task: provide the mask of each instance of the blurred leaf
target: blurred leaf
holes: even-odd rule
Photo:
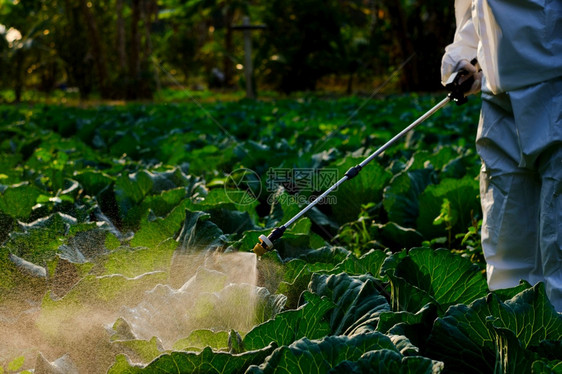
[[[86,169],[79,171],[75,172],[73,177],[77,180],[84,189],[86,194],[93,196],[97,195],[100,191],[109,186],[113,183],[114,179],[110,176],[102,172],[97,170]]]
[[[336,220],[340,224],[356,220],[358,215],[361,210],[361,205],[373,202],[381,202],[383,189],[391,178],[391,174],[378,164],[374,162],[365,167],[355,178],[340,185],[333,194],[337,202],[331,206]],[[364,160],[362,158],[352,157],[347,157],[342,161],[330,167],[337,168],[337,178],[342,178],[349,168],[358,164]]]
[[[480,211],[480,206],[478,198],[479,192],[478,183],[471,175],[459,180],[451,179],[446,179],[442,181],[437,185],[431,185],[427,187],[420,197],[419,202],[419,215],[417,219],[417,230],[424,235],[425,238],[433,238],[446,235],[445,227],[433,225],[434,219],[439,216],[441,206],[446,198],[450,203],[450,208],[458,218],[452,229],[454,233],[460,233],[465,231],[471,224],[473,216]]]
[[[223,233],[218,226],[209,220],[211,214],[199,211],[192,211],[185,209],[185,219],[177,240],[182,251],[187,251],[189,252],[205,250],[211,247],[215,247],[221,244],[223,240]]]
[[[419,198],[421,194],[431,182],[433,177],[433,171],[429,169],[420,169],[402,172],[393,177],[384,191],[384,197],[383,204],[388,216],[389,220],[396,223],[401,226],[415,228],[415,224],[419,213]]]
[[[238,355],[234,355],[224,352],[215,352],[209,347],[205,348],[200,352],[173,352],[161,355],[145,367],[134,366],[122,355],[117,356],[115,364],[108,370],[108,374],[126,373],[178,373],[176,374],[197,372],[204,373],[217,373],[231,374],[243,372],[251,365],[261,363],[274,350],[274,346],[269,346],[260,350],[247,352]]]
[[[10,186],[3,190],[0,196],[0,210],[1,210],[8,215],[16,219],[26,220],[30,215],[38,197],[41,193],[41,191],[35,187],[27,183],[21,183],[21,184]]]
[[[126,340],[116,340],[112,341],[112,349],[119,351],[124,351],[129,356],[135,359],[135,361],[139,361],[143,363],[147,363],[155,359],[163,353],[163,349],[157,337],[154,337],[150,340],[140,340],[136,339]]]
[[[195,330],[190,333],[188,337],[181,339],[174,343],[173,348],[175,350],[192,351],[196,350],[198,351],[202,350],[206,347],[209,347],[215,350],[226,350],[228,347],[228,337],[229,335],[227,331],[217,331],[217,332],[209,330]]]

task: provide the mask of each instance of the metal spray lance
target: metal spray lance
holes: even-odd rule
[[[345,175],[283,225],[275,228],[268,236],[260,235],[258,243],[254,246],[253,251],[256,255],[260,256],[273,249],[273,242],[282,237],[287,228],[295,222],[320,201],[346,181],[354,178],[368,163],[381,154],[405,135],[423,122],[451,101],[453,101],[458,105],[464,104],[467,100],[465,94],[471,87],[474,81],[474,77],[470,76],[468,71],[462,69],[452,74],[446,83],[446,87],[449,92],[448,95],[437,104],[405,128],[386,143],[375,151],[359,164],[350,168]],[[475,59],[470,62],[475,65],[477,64]],[[461,79],[467,77],[464,81]]]

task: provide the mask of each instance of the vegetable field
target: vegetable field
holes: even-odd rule
[[[43,105],[0,106],[0,334],[0,373],[276,373],[562,373],[562,318],[547,300],[543,285],[522,284],[515,288],[493,292],[487,290],[479,234],[481,222],[478,185],[479,160],[473,145],[478,117],[478,99],[460,107],[450,104],[343,185],[289,229],[275,247],[258,260],[251,251],[259,236],[284,223],[343,174],[442,98],[412,95],[366,101],[360,98],[322,99],[314,97],[292,100],[117,105],[84,108]]]

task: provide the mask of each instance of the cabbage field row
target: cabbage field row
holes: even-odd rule
[[[562,318],[549,303],[542,284],[532,286],[524,282],[515,288],[491,292],[487,289],[479,233],[481,222],[477,177],[480,165],[473,144],[479,109],[476,99],[461,107],[450,104],[344,184],[287,230],[274,249],[258,260],[251,252],[259,236],[284,223],[338,178],[433,105],[440,97],[409,95],[368,100],[357,98],[310,98],[267,101],[109,105],[87,108],[40,105],[0,106],[0,334],[0,373],[444,373],[562,373]]]

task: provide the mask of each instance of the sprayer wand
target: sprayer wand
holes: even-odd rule
[[[370,162],[399,140],[405,135],[427,119],[451,101],[453,101],[460,105],[464,104],[467,100],[465,94],[470,88],[474,81],[473,77],[469,77],[461,83],[460,79],[469,73],[465,70],[459,70],[453,74],[447,82],[446,87],[449,91],[447,96],[432,108],[405,128],[386,143],[375,151],[359,164],[350,168],[344,175],[344,176],[284,224],[275,228],[268,236],[260,235],[259,242],[254,246],[253,251],[256,255],[261,256],[266,252],[273,249],[273,242],[280,238],[289,226],[290,226],[308,211],[344,182],[353,178]],[[470,61],[474,65],[476,60]]]

